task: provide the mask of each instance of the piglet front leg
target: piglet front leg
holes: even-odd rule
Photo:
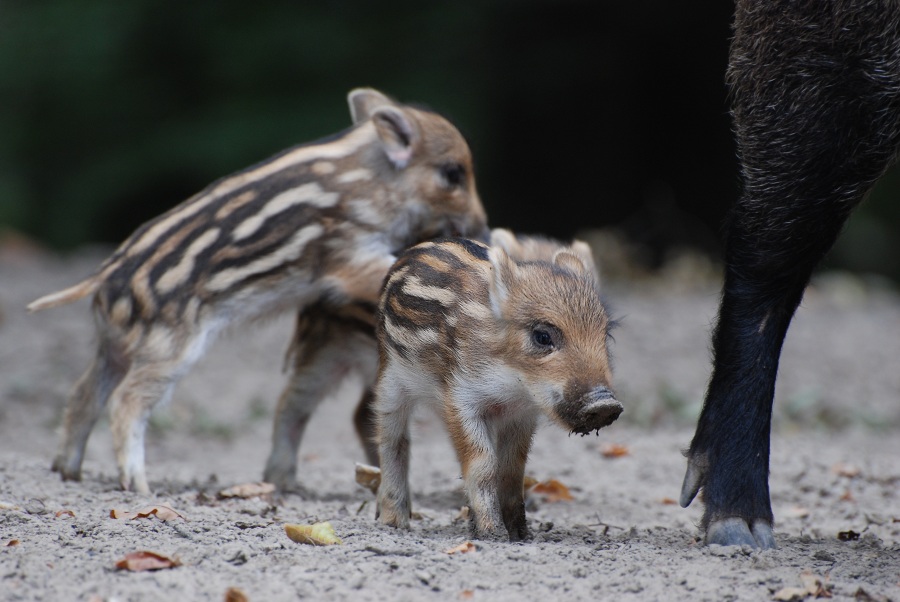
[[[474,537],[487,540],[508,541],[509,537],[503,517],[498,486],[500,471],[495,442],[489,425],[480,417],[450,421],[451,437],[462,467],[465,492],[469,502]]]
[[[527,526],[525,509],[524,488],[525,468],[537,422],[534,417],[527,415],[506,424],[499,430],[497,438],[499,499],[503,521],[508,532],[510,541],[518,541],[530,539],[530,533]]]

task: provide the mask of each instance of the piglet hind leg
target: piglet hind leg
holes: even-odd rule
[[[735,127],[745,188],[730,218],[726,244],[726,272],[717,325],[713,336],[714,368],[694,438],[687,453],[688,465],[679,501],[686,507],[702,487],[705,510],[702,523],[708,543],[775,548],[768,480],[771,417],[776,375],[784,337],[813,269],[832,245],[849,213],[893,159],[900,135],[900,10],[875,3],[804,3],[776,2],[763,9],[750,0],[738,0],[729,71]]]
[[[175,385],[178,366],[169,361],[154,361],[146,362],[135,359],[128,373],[112,394],[110,402],[110,423],[120,482],[123,489],[145,494],[150,492],[146,473],[144,439],[148,419],[153,408],[161,402],[168,400]]]
[[[355,375],[360,377],[365,394],[359,405],[367,414],[360,417],[361,411],[357,410],[356,423],[368,459],[377,458],[377,448],[374,443],[374,428],[369,387],[374,380],[377,362],[377,351],[374,337],[361,331],[359,325],[336,318],[316,307],[298,314],[294,338],[288,352],[292,360],[292,369],[287,386],[280,397],[276,410],[272,434],[272,447],[263,474],[264,480],[274,484],[282,491],[298,490],[297,471],[297,457],[304,433],[315,410],[324,399],[336,393],[347,378]],[[360,432],[362,418],[366,419],[365,433]]]
[[[58,472],[64,480],[80,480],[82,463],[89,436],[97,420],[105,408],[110,394],[122,380],[128,368],[128,363],[114,342],[101,335],[101,340],[97,350],[97,354],[92,364],[76,384],[67,404],[64,418],[63,437],[59,451],[52,464],[52,470]]]
[[[343,375],[336,364],[340,364],[339,349],[330,349],[333,345],[325,344],[322,351],[302,362],[298,359],[287,385],[279,399],[275,414],[272,436],[272,447],[263,474],[263,480],[274,484],[282,491],[297,489],[297,456],[303,436],[310,419],[321,401],[336,389]]]
[[[380,464],[377,437],[376,414],[374,410],[374,393],[369,389],[365,389],[354,413],[354,424],[357,435],[366,457],[368,463],[373,466],[379,466]]]

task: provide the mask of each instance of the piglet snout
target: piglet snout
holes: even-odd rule
[[[583,397],[583,405],[573,421],[573,433],[586,434],[609,425],[617,419],[623,410],[623,406],[614,396],[610,389],[601,386],[590,391]]]

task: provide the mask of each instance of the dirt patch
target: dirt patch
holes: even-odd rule
[[[291,323],[290,315],[244,328],[220,341],[177,388],[173,403],[155,414],[146,447],[152,496],[118,492],[108,425],[99,423],[89,444],[82,483],[64,483],[49,471],[65,396],[93,353],[91,323],[86,302],[29,316],[22,309],[29,300],[74,282],[91,271],[103,254],[86,252],[65,260],[28,253],[0,255],[0,596],[10,600],[222,600],[230,587],[240,588],[250,599],[411,600],[631,599],[762,600],[788,587],[804,587],[804,571],[817,575],[836,598],[867,594],[874,599],[900,599],[900,370],[900,301],[897,296],[847,277],[822,278],[808,293],[789,335],[779,382],[771,467],[778,550],[762,552],[698,544],[699,504],[686,510],[676,505],[685,463],[679,452],[688,445],[709,369],[708,337],[717,299],[717,284],[665,279],[613,285],[607,294],[622,325],[615,333],[616,383],[626,410],[619,422],[590,437],[570,436],[549,423],[539,428],[527,473],[540,481],[555,478],[568,487],[574,500],[551,503],[534,497],[527,517],[535,538],[524,544],[478,543],[471,553],[446,553],[469,539],[467,525],[457,519],[462,503],[458,467],[442,427],[430,415],[419,416],[414,427],[411,480],[415,510],[422,515],[405,533],[375,523],[373,495],[354,482],[354,463],[364,459],[350,424],[354,400],[338,398],[322,405],[301,448],[302,495],[218,499],[218,490],[259,479],[268,450],[272,412],[285,377],[280,371]],[[284,523],[331,523],[344,544],[320,548],[296,544],[285,536]],[[141,549],[179,560],[178,567],[149,572],[116,570],[116,562]],[[167,505],[185,518],[113,519],[110,510],[134,511],[154,505]]]

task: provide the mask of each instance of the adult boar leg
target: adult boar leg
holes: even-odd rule
[[[729,220],[726,247],[726,274],[717,325],[713,335],[714,366],[704,405],[688,455],[688,466],[681,494],[681,505],[687,506],[702,487],[705,511],[702,523],[708,543],[774,548],[768,481],[770,423],[776,375],[783,340],[811,273],[837,237],[846,218],[893,159],[900,136],[900,7],[872,2],[759,2],[738,0],[728,76],[736,136],[745,188]]]

